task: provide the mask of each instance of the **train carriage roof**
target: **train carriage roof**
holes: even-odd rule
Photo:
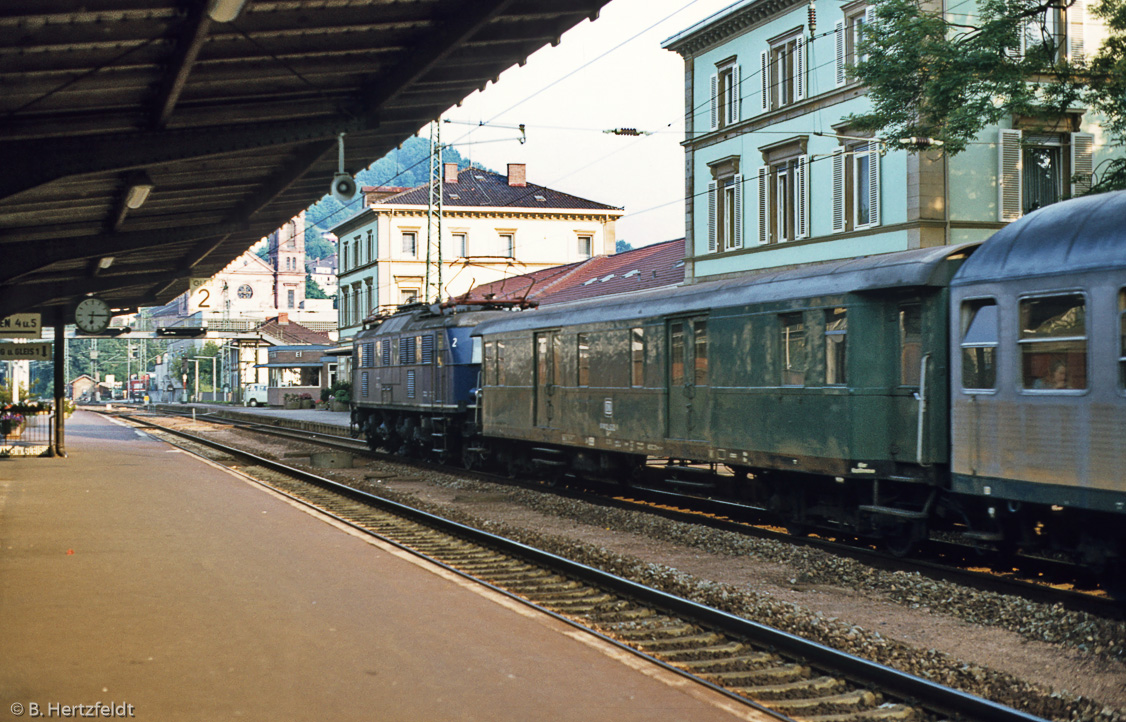
[[[952,268],[945,262],[971,254],[977,244],[952,245],[847,259],[782,270],[764,272],[734,279],[652,290],[553,305],[549,308],[523,312],[481,324],[473,334],[499,333],[574,324],[632,320],[791,299],[916,287],[941,287],[949,283]]]
[[[498,310],[468,310],[455,313],[451,312],[436,313],[428,307],[424,308],[417,307],[409,310],[399,312],[389,317],[373,328],[366,329],[356,334],[356,340],[436,328],[471,327],[486,320],[500,317],[513,312]]]
[[[1084,197],[1053,204],[1036,211],[1002,229],[988,239],[972,258],[964,263],[951,282],[952,286],[1008,279],[1055,275],[1115,268],[1126,269],[1126,190]]]

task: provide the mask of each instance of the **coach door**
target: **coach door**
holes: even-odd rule
[[[536,425],[542,427],[551,427],[555,411],[555,397],[561,375],[560,360],[561,339],[559,331],[549,331],[535,334],[535,421]]]
[[[708,372],[707,323],[704,317],[670,320],[667,327],[668,381],[667,437],[671,439],[703,439],[708,397]]]

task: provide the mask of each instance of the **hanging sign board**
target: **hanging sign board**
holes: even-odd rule
[[[53,343],[48,342],[39,342],[35,343],[6,343],[0,344],[0,361],[13,361],[24,360],[47,361],[51,360]]]
[[[192,315],[200,311],[207,312],[212,311],[217,307],[211,278],[189,278],[188,314]]]
[[[21,313],[0,317],[0,338],[41,338],[42,332],[41,313]]]

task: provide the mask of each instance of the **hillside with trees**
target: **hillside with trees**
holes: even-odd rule
[[[417,136],[411,136],[399,147],[373,163],[366,169],[357,174],[355,178],[358,187],[371,186],[388,186],[415,187],[429,182],[429,169],[430,145],[427,139]],[[306,256],[311,259],[325,258],[335,252],[335,247],[323,238],[321,234],[360,210],[363,202],[360,193],[345,206],[328,194],[306,210]],[[457,163],[459,170],[469,166],[469,162],[454,148],[445,148],[442,155],[444,163]]]

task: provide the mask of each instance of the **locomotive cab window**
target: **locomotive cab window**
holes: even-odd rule
[[[999,337],[998,316],[998,308],[995,299],[966,301],[962,307],[962,325],[963,333],[961,341],[962,357],[962,388],[969,390],[996,390],[997,360],[997,350]]]
[[[1022,385],[1025,390],[1057,391],[1078,390],[1087,388],[1087,352],[1085,298],[1078,293],[1043,297],[1027,298],[1020,300],[1020,337],[1018,342],[1021,354]]]
[[[825,339],[826,385],[845,385],[847,381],[847,313],[845,308],[833,308],[825,311]]]
[[[916,386],[920,385],[921,371],[920,364],[922,356],[922,311],[920,303],[901,304],[899,311],[900,386]]]

